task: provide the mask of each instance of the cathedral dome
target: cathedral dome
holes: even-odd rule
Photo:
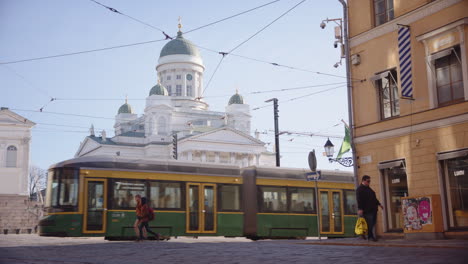
[[[167,96],[169,95],[167,89],[161,84],[159,83],[152,87],[152,89],[150,91],[149,96],[154,95],[160,95]]]
[[[238,94],[237,90],[236,92],[237,93],[233,95],[230,99],[228,103],[228,105],[237,104],[244,104],[244,100],[242,96]]]
[[[127,99],[125,103],[126,104],[124,104],[119,108],[118,113],[119,114],[123,114],[121,113],[128,114],[133,114],[133,112],[132,107],[127,103]]]
[[[165,56],[172,55],[189,55],[197,57],[201,57],[198,48],[190,41],[184,38],[182,32],[178,30],[177,36],[176,38],[168,42],[162,49],[160,54],[160,58]]]

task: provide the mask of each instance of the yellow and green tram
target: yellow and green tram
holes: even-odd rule
[[[134,197],[138,194],[147,198],[156,215],[155,220],[150,222],[150,228],[166,237],[189,236],[209,236],[246,237],[254,240],[265,238],[300,238],[319,235],[330,237],[345,237],[354,236],[354,224],[356,220],[356,202],[352,175],[344,172],[330,171],[322,171],[322,178],[317,182],[309,182],[304,179],[306,171],[298,169],[256,167],[240,168],[236,166],[205,164],[177,161],[163,161],[94,156],[72,159],[50,166],[46,199],[46,215],[39,223],[39,231],[41,236],[103,236],[107,239],[130,239],[135,238],[133,227],[136,218]]]

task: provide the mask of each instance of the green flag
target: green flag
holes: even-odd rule
[[[336,158],[341,158],[344,153],[348,152],[351,148],[351,140],[350,135],[349,128],[345,123],[345,136],[342,143],[340,150]]]

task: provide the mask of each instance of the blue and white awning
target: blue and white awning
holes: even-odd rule
[[[402,91],[401,92],[402,97],[411,98],[413,97],[412,75],[411,54],[411,41],[410,28],[406,26],[401,26],[398,31],[398,41],[399,57],[400,67],[401,87]]]

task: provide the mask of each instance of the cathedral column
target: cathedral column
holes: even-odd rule
[[[255,165],[259,166],[257,165],[259,165],[260,155],[261,154],[255,154]]]
[[[189,161],[193,161],[193,155],[192,151],[188,151],[187,154],[187,160]]]
[[[242,165],[243,167],[247,167],[248,165],[248,154],[245,154],[245,152],[242,156]]]
[[[217,163],[220,163],[220,152],[215,152],[215,161],[213,162]]]
[[[187,83],[186,74],[187,74],[185,70],[183,70],[181,74],[182,82],[182,96],[187,96]]]
[[[230,162],[231,164],[235,164],[236,157],[236,153],[232,152],[229,153],[230,157]]]
[[[201,162],[206,162],[206,151],[201,151]]]

